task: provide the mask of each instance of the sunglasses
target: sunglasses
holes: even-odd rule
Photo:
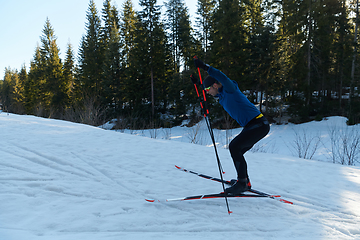
[[[206,92],[209,92],[211,87],[213,86],[210,86],[204,89]]]

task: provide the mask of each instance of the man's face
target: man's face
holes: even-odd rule
[[[209,89],[208,87],[207,93],[213,96],[216,96],[218,94],[218,90],[219,86],[217,83],[214,83]]]

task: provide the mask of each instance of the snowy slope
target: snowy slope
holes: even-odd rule
[[[232,214],[228,216],[224,199],[200,200],[183,202],[155,203],[146,202],[144,198],[174,198],[197,194],[221,192],[222,188],[220,184],[176,170],[175,164],[210,175],[218,176],[213,148],[184,142],[154,139],[100,129],[84,125],[61,121],[0,113],[0,240],[54,240],[85,239],[89,240],[142,239],[321,239],[360,239],[360,168],[266,153],[247,153],[250,177],[254,188],[273,194],[280,194],[283,198],[293,201],[294,205],[285,204],[271,199],[228,199]],[[227,149],[218,149],[225,172],[224,178],[230,179],[236,175]]]
[[[254,147],[251,151],[256,152],[274,153],[299,157],[296,143],[297,139],[300,144],[310,144],[308,151],[308,156],[313,151],[315,151],[310,159],[333,162],[331,142],[331,132],[335,131],[334,137],[337,138],[337,144],[341,144],[345,137],[351,146],[351,140],[355,140],[355,137],[360,135],[360,124],[353,126],[346,126],[347,118],[337,116],[327,118],[322,121],[314,121],[302,124],[272,125],[269,134]],[[182,142],[195,142],[200,145],[211,146],[212,142],[205,121],[201,121],[198,125],[190,128],[182,127],[175,127],[170,129],[146,130],[123,130],[125,133],[161,139],[169,139]],[[222,130],[214,129],[214,134],[218,147],[225,148],[231,139],[233,139],[243,128]],[[107,124],[102,127],[108,130],[112,128],[114,124]],[[360,159],[360,151],[358,151],[358,159]],[[359,163],[354,163],[358,165]]]

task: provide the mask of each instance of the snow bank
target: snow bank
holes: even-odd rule
[[[161,203],[147,203],[144,198],[174,198],[197,194],[221,192],[221,185],[177,170],[175,164],[210,175],[218,176],[213,148],[179,141],[175,141],[176,129],[172,130],[172,140],[154,139],[105,130],[89,126],[61,121],[1,113],[0,118],[0,239],[9,240],[25,239],[29,240],[48,239],[54,240],[83,239],[91,240],[140,239],[296,239],[360,239],[360,192],[360,168],[302,159],[281,154],[259,153],[247,153],[250,177],[254,188],[268,193],[281,195],[286,199],[293,201],[293,206],[269,199],[228,199],[232,214],[228,216],[224,199]],[[220,148],[219,153],[227,179],[234,178],[235,173],[228,150]],[[283,139],[291,133],[291,126],[281,129],[274,125],[269,139]],[[309,123],[307,128],[325,129],[327,122]]]

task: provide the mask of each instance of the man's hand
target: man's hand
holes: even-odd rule
[[[199,81],[192,73],[190,77],[192,79],[190,80],[194,83],[192,84],[198,84],[199,82]]]
[[[204,69],[206,72],[209,68],[209,65],[204,63],[204,62],[197,58],[195,58],[194,61],[195,67],[198,68]]]

